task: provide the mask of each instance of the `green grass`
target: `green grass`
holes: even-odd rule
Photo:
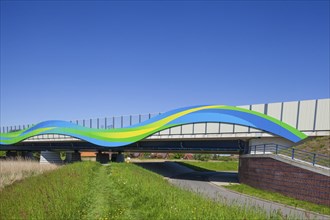
[[[324,205],[318,205],[313,203],[295,199],[281,194],[279,193],[271,192],[259,189],[254,188],[250,186],[243,184],[239,184],[241,185],[235,185],[223,186],[231,190],[233,190],[241,193],[250,195],[264,199],[288,205],[295,207],[304,209],[312,211],[323,214],[330,215],[330,207],[328,207]]]
[[[321,137],[311,138],[296,146],[293,147],[296,149],[303,150],[319,154],[328,155],[330,154],[330,136],[324,136],[326,137]]]
[[[314,159],[314,153],[316,154],[315,163],[322,166],[329,167],[330,165],[330,161],[329,157],[330,151],[330,136],[325,136],[327,137],[323,137],[309,138],[298,145],[292,147],[287,149],[280,149],[278,153],[284,155],[291,157],[292,155],[292,149],[293,147],[295,149],[294,154],[294,158],[302,160],[308,162],[309,162],[311,165]]]
[[[261,210],[254,207],[245,208],[212,201],[194,193],[180,189],[168,183],[163,177],[132,164],[112,164],[104,166],[94,162],[80,162],[72,165],[68,165],[54,171],[42,175],[31,177],[7,187],[0,192],[0,219],[267,219],[280,219],[284,217],[275,212],[269,217]]]
[[[191,161],[185,161],[183,162],[176,162],[178,163],[185,166],[197,171],[207,172],[212,171],[237,171],[238,169],[238,161],[220,161],[215,162]]]
[[[101,219],[111,218],[114,219],[213,219],[265,219],[267,217],[263,211],[253,208],[245,208],[218,203],[200,196],[194,193],[180,189],[168,183],[163,177],[132,164],[111,164],[110,166],[100,168],[103,170],[99,180],[95,179],[94,185],[94,189],[90,196],[90,201],[99,201],[97,206],[92,204],[88,209],[86,219],[94,218]],[[272,218],[282,218],[277,214],[273,214]]]
[[[95,163],[78,163],[62,167],[54,171],[48,172],[42,175],[30,177],[6,187],[0,192],[0,219],[80,219],[82,215],[79,211],[82,210],[86,206],[85,199],[95,172],[101,166]]]

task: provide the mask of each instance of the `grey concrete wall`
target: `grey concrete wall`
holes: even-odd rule
[[[63,164],[63,162],[60,157],[60,152],[52,151],[41,151],[40,158],[40,164],[47,164],[51,163],[58,164]]]

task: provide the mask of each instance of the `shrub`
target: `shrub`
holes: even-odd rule
[[[194,159],[197,160],[203,161],[207,161],[211,159],[211,155],[209,154],[194,154]]]

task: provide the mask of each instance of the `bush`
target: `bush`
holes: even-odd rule
[[[141,156],[143,159],[147,159],[151,158],[151,153],[142,153]]]
[[[182,153],[176,153],[173,155],[173,159],[182,159],[184,156],[184,154]]]
[[[212,157],[212,160],[225,161],[237,161],[238,159],[238,157],[236,156],[222,156],[218,154],[214,154]]]
[[[6,156],[6,151],[0,151],[0,157],[2,157]]]
[[[197,160],[203,161],[207,161],[211,159],[211,155],[209,154],[194,154],[194,159]]]

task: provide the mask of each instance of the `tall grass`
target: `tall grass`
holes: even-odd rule
[[[57,166],[52,164],[43,164],[41,165],[38,161],[30,160],[22,158],[18,158],[14,160],[0,160],[0,190],[4,188],[4,187],[13,183],[17,181],[19,181],[27,177],[36,175],[41,174],[48,171],[53,170],[57,168]]]
[[[100,166],[100,164],[86,162],[63,166],[52,172],[48,172],[41,175],[30,177],[16,184],[13,184],[6,187],[0,193],[0,219],[81,219],[81,210],[83,210],[86,205],[85,203],[89,188],[93,186],[89,185],[95,172]]]
[[[319,154],[330,155],[330,136],[323,136],[325,137],[321,137],[311,138],[301,144],[293,147],[296,149],[298,149],[307,151]]]

